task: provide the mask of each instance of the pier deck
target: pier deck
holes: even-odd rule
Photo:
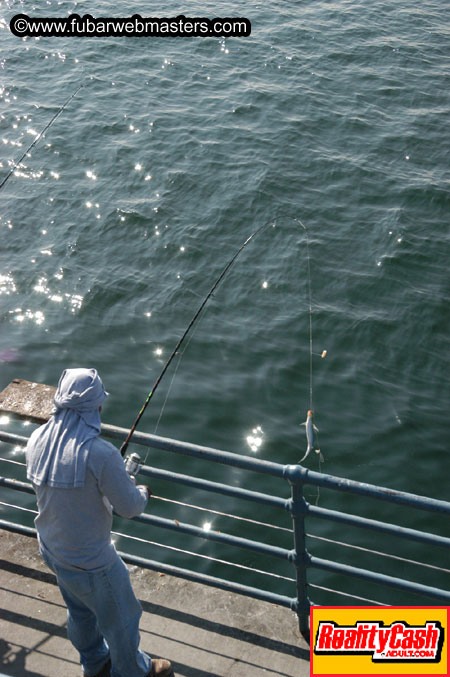
[[[173,663],[176,677],[258,677],[263,675],[277,677],[309,677],[309,647],[299,633],[296,615],[287,609],[177,578],[131,566],[133,587],[142,604],[144,612],[141,621],[141,648],[152,656],[169,658]],[[41,560],[35,539],[0,530],[0,674],[16,677],[80,677],[81,671],[76,652],[66,637],[66,610],[54,577]]]

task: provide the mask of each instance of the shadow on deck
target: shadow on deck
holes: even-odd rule
[[[165,657],[171,659],[177,677],[218,677],[231,676],[256,677],[260,675],[284,677],[309,677],[309,648],[298,631],[297,616],[286,609],[155,572],[131,567],[133,587],[144,608],[141,623],[141,648],[154,657]],[[2,531],[0,550],[0,616],[2,628],[0,643],[0,672],[11,677],[69,677],[82,675],[77,654],[66,637],[66,610],[58,589],[54,575],[48,572],[39,555],[36,540]]]

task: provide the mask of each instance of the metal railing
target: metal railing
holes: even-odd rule
[[[143,433],[137,431],[132,439],[134,444],[196,458],[204,462],[213,462],[266,475],[286,481],[290,488],[290,497],[284,498],[145,465],[141,469],[141,475],[266,506],[291,514],[292,530],[283,528],[292,535],[292,549],[213,530],[207,531],[200,527],[155,515],[143,514],[132,520],[150,526],[207,540],[230,547],[242,548],[258,554],[291,563],[295,571],[295,579],[277,576],[295,582],[296,594],[292,597],[157,561],[126,553],[120,553],[126,562],[280,605],[292,609],[298,616],[300,631],[308,639],[310,601],[307,589],[319,589],[367,601],[362,597],[316,585],[308,581],[308,570],[315,570],[344,575],[404,591],[408,594],[421,595],[448,605],[450,601],[450,591],[399,577],[322,558],[310,554],[305,544],[308,537],[407,562],[404,558],[305,533],[305,521],[322,520],[409,540],[423,545],[450,549],[450,538],[431,533],[312,505],[304,499],[304,486],[310,485],[424,511],[429,511],[443,515],[450,515],[450,503],[312,471],[298,465],[284,465]],[[0,477],[0,487],[34,494],[31,484],[12,478]],[[22,447],[26,445],[27,437],[0,430],[0,441]],[[125,439],[128,430],[104,424],[101,431],[104,436],[119,440]],[[36,536],[35,529],[0,519],[0,528]],[[412,562],[432,569],[450,573],[441,567],[419,562]],[[259,523],[254,520],[242,518],[248,522]]]

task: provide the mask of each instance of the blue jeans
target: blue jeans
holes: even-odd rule
[[[111,657],[111,677],[144,677],[151,671],[151,659],[143,652],[139,650],[139,622],[142,612],[142,608],[132,589],[128,569],[118,555],[114,564],[105,569],[97,571],[74,571],[61,567],[47,552],[41,552],[44,561],[56,575],[61,593],[68,609],[67,622],[67,636],[80,654],[80,660],[84,674],[94,676]]]

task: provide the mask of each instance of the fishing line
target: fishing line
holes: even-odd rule
[[[182,359],[190,344],[194,336],[202,321],[203,317],[201,317],[196,327],[194,327],[192,332],[189,338],[183,351],[179,353],[179,357],[172,378],[159,416],[155,427],[154,434],[156,434],[161,419],[169,396],[172,386]],[[144,462],[145,463],[149,452],[148,451]]]
[[[187,503],[159,496],[152,495],[152,501],[157,500],[201,511],[224,517],[231,518],[240,521],[244,521],[255,525],[282,531],[293,533],[293,529],[280,526],[268,523],[264,523],[259,521],[232,514],[226,513],[208,508]]]
[[[309,345],[310,349],[309,360],[310,396],[310,410],[313,411],[313,341],[312,318],[312,294],[310,258],[308,232],[306,227],[299,219],[298,221],[305,231],[306,241],[307,260],[308,280],[308,290],[309,312]],[[319,472],[322,472],[323,455],[319,450]],[[316,507],[319,503],[320,497],[320,488],[318,485],[315,501]]]
[[[341,546],[386,558],[393,559],[417,566],[434,569],[444,573],[450,573],[449,569],[427,563],[409,559],[403,557],[366,548],[365,547],[347,543],[307,533],[305,535],[309,538],[318,540],[335,545]]]
[[[166,404],[174,381],[179,367],[181,362],[181,359],[184,353],[184,351],[179,357],[168,389],[166,395],[165,399],[160,412],[157,422],[155,426],[154,433],[156,435]],[[149,451],[148,450],[144,460],[144,466],[146,463]]]
[[[319,355],[323,358],[326,354],[326,350],[321,353],[313,353],[313,324],[312,295],[311,266],[309,238],[308,230],[301,220],[295,217],[284,215],[280,217],[290,219],[300,225],[305,232],[307,269],[307,277],[308,289],[307,294],[308,298],[309,318],[309,409],[313,411],[313,355]]]
[[[59,109],[52,118],[38,135],[16,163],[0,184],[0,190],[5,185],[7,181],[14,172],[18,166],[29,152],[37,143],[53,123],[79,91],[84,85],[83,83],[77,87],[77,88],[61,107]]]
[[[229,261],[211,288],[189,323],[185,331],[179,340],[150,391],[135,420],[125,440],[120,448],[120,453],[124,456],[130,441],[142,416],[162,379],[186,337],[195,323],[206,304],[239,255],[249,242],[263,230],[269,226],[271,222],[261,226],[248,237]]]
[[[372,605],[383,606],[390,606],[390,605],[377,601],[358,596],[348,593],[329,588],[309,583],[308,582],[308,587],[320,590],[322,591],[331,592],[341,596],[343,596],[362,601],[367,602]],[[322,606],[316,604],[312,603],[312,606]]]
[[[216,558],[196,552],[186,550],[176,547],[133,536],[119,532],[113,531],[112,535],[144,543],[150,545],[184,554],[222,564],[225,564],[234,567],[277,578],[286,580],[291,582],[295,582],[295,579],[281,575],[275,573],[257,569],[238,563]]]
[[[308,292],[309,316],[309,388],[310,404],[309,409],[313,411],[313,341],[312,318],[312,301],[311,278],[311,270],[310,261],[309,242],[308,231],[305,225],[298,218],[293,218],[305,231],[306,244],[307,266]]]
[[[312,292],[311,265],[308,228],[298,218],[286,215],[281,215],[281,217],[290,219],[302,227],[305,232],[306,246],[307,274],[308,285],[307,290],[309,313],[309,409],[305,423],[308,443],[307,451],[299,463],[300,463],[307,457],[309,450],[314,449],[319,455],[319,472],[322,472],[322,463],[325,461],[323,455],[317,446],[315,440],[318,439],[318,430],[313,423],[313,355],[320,355],[323,359],[327,353],[326,349],[320,353],[313,352],[313,329]],[[317,492],[315,496],[315,505],[318,505],[320,498],[320,487],[317,487]],[[308,422],[310,419],[310,431],[308,436]]]
[[[170,393],[172,387],[179,367],[182,359],[192,340],[198,327],[201,325],[201,317],[198,325],[194,328],[184,349],[182,353],[180,353],[169,387],[167,391],[165,399],[162,407],[154,430],[154,434],[156,435],[157,431],[167,403]],[[148,449],[147,453],[144,460],[144,466],[146,463],[147,459],[150,449]]]

